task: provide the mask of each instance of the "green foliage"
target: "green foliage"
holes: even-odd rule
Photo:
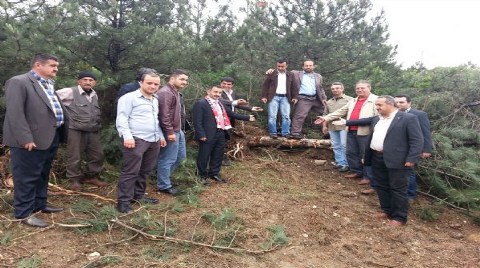
[[[423,220],[431,222],[438,220],[439,216],[438,214],[430,209],[426,208],[422,208],[422,209],[419,214],[419,217]]]
[[[7,231],[3,233],[3,234],[0,238],[0,246],[9,246],[12,241],[13,236],[13,232],[9,231]]]
[[[106,255],[107,256],[103,256],[92,262],[82,267],[87,268],[89,268],[104,267],[112,265],[113,266],[117,265],[121,263],[121,258],[120,256]]]
[[[21,260],[20,261],[17,265],[18,268],[36,268],[41,266],[42,262],[42,260],[40,256],[36,254],[33,254],[31,257],[25,258]]]
[[[72,204],[72,210],[77,213],[81,213],[86,214],[89,218],[85,220],[81,220],[76,222],[70,222],[73,223],[87,224],[92,227],[86,228],[87,227],[76,228],[76,231],[82,234],[92,232],[102,232],[107,230],[109,226],[111,219],[117,218],[119,214],[114,207],[110,205],[101,207],[99,208],[94,202],[94,200],[80,199],[78,201]]]
[[[222,212],[217,215],[213,214],[210,212],[204,212],[202,216],[204,218],[209,222],[217,229],[225,229],[232,225],[234,223],[239,221],[239,220],[232,209],[227,208],[222,210]]]
[[[262,248],[266,249],[270,249],[274,247],[279,246],[285,245],[287,244],[289,239],[285,233],[285,227],[281,225],[275,225],[267,228],[270,234],[267,242],[265,242],[262,246]]]

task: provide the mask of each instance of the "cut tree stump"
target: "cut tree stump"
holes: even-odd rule
[[[281,138],[274,139],[267,136],[255,136],[253,137],[249,137],[247,143],[248,147],[272,147],[295,148],[323,148],[328,149],[332,146],[329,139],[299,139],[301,140]]]

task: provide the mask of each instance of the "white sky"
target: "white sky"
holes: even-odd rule
[[[398,46],[396,59],[404,68],[409,67],[420,60],[427,68],[457,66],[471,62],[480,66],[480,0],[371,0],[375,11],[384,9],[386,21],[389,25],[390,43]]]

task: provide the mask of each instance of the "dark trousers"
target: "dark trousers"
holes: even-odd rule
[[[159,142],[148,142],[141,139],[135,138],[135,148],[125,148],[122,143],[121,147],[123,155],[123,163],[121,173],[118,181],[117,194],[118,203],[127,203],[134,199],[140,199],[144,196],[146,189],[146,182],[153,169],[155,168],[160,147]]]
[[[366,176],[367,175],[361,160],[362,160],[365,154],[365,150],[368,145],[368,136],[359,136],[356,131],[348,131],[347,136],[347,141],[346,152],[347,160],[349,167],[351,171],[361,175]]]
[[[226,140],[225,134],[226,135],[225,131],[221,130],[216,132],[215,136],[211,139],[204,142],[199,140],[199,149],[197,159],[197,172],[199,176],[204,177],[208,177],[220,175],[219,174],[221,167]]]
[[[66,167],[66,174],[68,178],[77,179],[89,178],[97,176],[101,171],[103,166],[104,156],[100,136],[98,132],[91,132],[69,129],[67,148],[67,153],[68,161]],[[86,159],[86,168],[85,172],[82,172],[81,165],[81,158],[83,153],[85,153]]]
[[[307,97],[299,96],[298,101],[295,105],[294,115],[292,120],[291,131],[292,134],[301,134],[304,122],[308,115],[312,109],[317,115],[322,115],[324,110],[324,105],[320,100],[315,97]]]
[[[22,148],[17,148],[13,147],[10,149],[11,155],[11,163],[14,185],[14,203],[15,209],[14,213],[16,218],[20,219],[28,217],[33,213],[46,207],[47,203],[47,198],[49,175],[53,159],[57,151],[59,144],[59,135],[57,131],[53,141],[49,148],[45,150],[35,150],[29,151]]]
[[[402,222],[407,222],[408,207],[407,190],[409,169],[394,169],[386,167],[382,154],[378,153],[373,153],[372,160],[372,164],[373,176],[377,184],[376,189],[382,211],[391,216],[392,219]]]

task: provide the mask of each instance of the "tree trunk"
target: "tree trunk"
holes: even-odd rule
[[[247,145],[250,147],[266,147],[268,146],[273,147],[296,148],[324,148],[329,149],[331,146],[330,139],[324,139],[321,140],[317,139],[303,139],[299,140],[282,138],[274,139],[267,136],[256,136],[252,137],[249,137]]]

